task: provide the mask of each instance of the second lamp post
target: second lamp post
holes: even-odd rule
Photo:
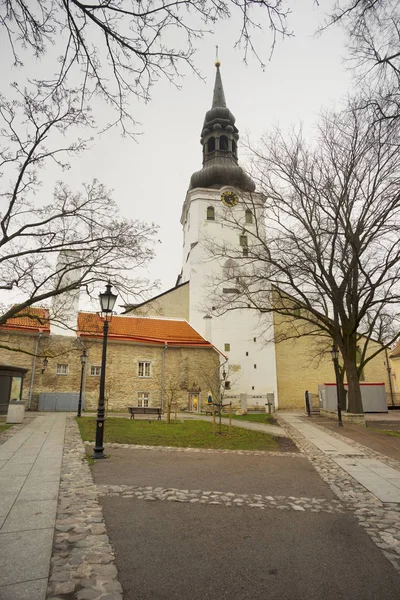
[[[106,364],[107,342],[108,331],[113,309],[116,301],[117,295],[112,293],[110,280],[106,286],[106,291],[99,295],[99,298],[101,306],[101,315],[104,319],[103,330],[103,340],[102,357],[100,379],[100,388],[96,424],[96,441],[93,454],[94,459],[106,458],[104,451],[103,440],[104,436],[105,406],[105,386]]]

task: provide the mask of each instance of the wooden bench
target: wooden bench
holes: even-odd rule
[[[162,412],[161,408],[153,407],[128,407],[128,408],[130,415],[130,419],[134,419],[135,415],[135,414],[154,415],[158,415],[158,420],[161,420],[161,416]]]

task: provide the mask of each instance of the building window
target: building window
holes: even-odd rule
[[[242,253],[244,257],[248,257],[249,255],[249,251],[247,247],[243,247],[242,249]]]
[[[253,339],[253,342],[256,342],[257,341],[255,336]]]
[[[90,371],[90,375],[93,376],[100,376],[101,372],[101,366],[98,366],[92,365]]]
[[[138,376],[141,377],[150,377],[151,375],[151,369],[150,367],[151,363],[149,362],[142,361],[138,362]]]
[[[67,375],[68,373],[68,364],[57,364],[56,367],[56,374],[59,375]]]
[[[241,247],[247,247],[248,245],[248,243],[247,236],[243,235],[240,235],[239,239],[239,243]]]
[[[231,382],[229,381],[225,381],[225,388],[226,390],[230,390],[231,388]]]
[[[223,151],[228,151],[229,147],[228,142],[228,138],[225,136],[221,136],[219,139],[219,149]]]
[[[255,365],[254,363],[254,369],[258,368],[257,367],[256,363]]]
[[[212,137],[208,140],[207,145],[207,151],[208,153],[216,151],[215,150],[215,139],[216,138]]]
[[[249,224],[253,223],[253,215],[251,211],[252,210],[247,209],[245,212],[245,220],[246,224]]]
[[[232,142],[232,151],[235,157],[236,159],[237,157],[237,145],[234,139]]]
[[[250,353],[246,352],[246,356],[249,356],[249,354]]]
[[[215,211],[214,207],[210,206],[208,207],[207,208],[207,220],[215,220]]]
[[[149,393],[147,392],[138,392],[138,401],[137,406],[140,407],[149,407]]]
[[[255,387],[256,386],[252,386],[252,390],[254,391]]]
[[[226,352],[230,351],[230,343],[225,343],[224,345],[224,349]]]
[[[236,288],[223,288],[222,292],[224,293],[222,294],[240,294],[240,290]]]

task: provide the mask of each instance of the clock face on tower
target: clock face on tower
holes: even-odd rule
[[[230,207],[232,207],[238,204],[239,198],[233,191],[229,190],[228,191],[224,191],[221,195],[221,200],[224,205]]]

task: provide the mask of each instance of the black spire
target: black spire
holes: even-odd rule
[[[203,147],[203,168],[192,175],[189,190],[199,187],[212,188],[220,188],[229,185],[244,191],[255,191],[255,185],[251,178],[242,170],[238,163],[237,144],[239,137],[238,130],[235,125],[235,118],[227,107],[220,71],[220,63],[217,59],[216,64],[216,74],[213,95],[212,107],[206,114],[201,135],[201,143]]]

